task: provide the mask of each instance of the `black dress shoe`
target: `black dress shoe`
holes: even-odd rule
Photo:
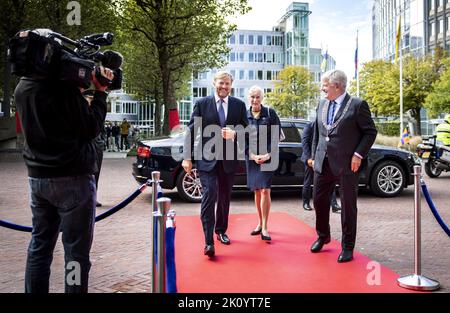
[[[303,206],[304,209],[308,211],[311,211],[312,209],[309,203],[304,203]]]
[[[99,202],[97,202],[96,205],[96,207],[100,207],[103,205]]]
[[[345,249],[343,249],[338,258],[338,263],[343,263],[348,262],[352,260],[353,260],[353,250]]]
[[[311,247],[311,251],[312,253],[316,253],[321,251],[324,245],[330,243],[330,238],[318,238],[313,244]]]
[[[254,236],[261,234],[262,229],[258,229],[260,230],[254,230],[250,233],[253,237]]]
[[[337,212],[341,211],[341,207],[336,203],[337,204],[333,204],[332,207],[332,212],[335,213],[339,213]]]
[[[231,243],[229,238],[228,237],[225,233],[219,233],[221,234],[217,234],[217,238],[222,244],[229,245]]]
[[[204,249],[204,255],[207,255],[209,257],[213,257],[215,254],[215,250],[214,245],[206,245]]]

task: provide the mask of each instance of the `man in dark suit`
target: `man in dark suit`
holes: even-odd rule
[[[312,196],[312,188],[314,173],[312,166],[311,152],[314,130],[314,125],[315,125],[314,121],[307,124],[303,130],[301,139],[302,145],[302,154],[301,159],[303,162],[305,167],[304,174],[304,179],[302,191],[303,208],[308,211],[311,211],[310,200]],[[338,213],[341,209],[337,201],[336,193],[336,189],[334,187],[331,197],[331,207],[333,213]]]
[[[192,169],[192,153],[197,132],[201,131],[200,136],[201,144],[198,144],[194,156],[202,185],[201,218],[205,239],[204,254],[210,257],[215,256],[214,239],[214,231],[217,235],[217,240],[226,245],[230,244],[230,240],[226,233],[228,225],[229,206],[235,171],[238,163],[237,158],[238,149],[236,137],[237,131],[233,129],[240,125],[242,131],[248,124],[246,107],[244,102],[229,95],[231,91],[233,78],[228,72],[218,72],[214,78],[215,95],[199,99],[195,104],[189,125],[183,148],[184,158],[182,165],[186,172],[190,173]],[[215,213],[215,205],[217,201],[217,210]]]
[[[339,70],[332,70],[322,75],[322,89],[326,99],[320,101],[318,107],[312,149],[312,157],[315,174],[314,179],[314,204],[316,215],[316,229],[318,237],[310,249],[314,253],[321,251],[323,245],[330,242],[329,210],[330,206],[330,196],[336,183],[339,183],[341,199],[342,250],[338,258],[339,263],[347,262],[353,260],[353,251],[356,239],[357,221],[357,202],[359,170],[362,161],[367,155],[376,138],[377,132],[367,102],[350,96],[346,91],[347,79],[345,73]]]

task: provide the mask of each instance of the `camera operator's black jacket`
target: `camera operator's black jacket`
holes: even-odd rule
[[[15,102],[22,125],[25,141],[25,147],[23,153],[29,176],[41,178],[69,176],[76,176],[86,174],[93,174],[97,169],[95,148],[93,140],[100,132],[103,127],[106,114],[106,101],[107,93],[96,91],[90,107],[78,88],[64,82],[45,79],[35,79],[22,77],[15,91]]]

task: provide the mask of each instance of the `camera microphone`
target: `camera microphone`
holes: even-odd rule
[[[101,57],[99,58],[103,66],[111,69],[114,70],[119,69],[122,64],[123,60],[123,56],[119,53],[114,51],[109,50],[105,50],[107,51],[103,52]]]

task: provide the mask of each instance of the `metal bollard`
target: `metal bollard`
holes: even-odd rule
[[[439,288],[439,282],[421,275],[421,192],[420,188],[421,170],[421,166],[417,164],[414,168],[415,184],[414,182],[415,190],[414,199],[415,213],[414,211],[415,219],[415,243],[414,247],[415,265],[415,274],[402,277],[397,280],[400,287],[420,291],[431,291],[435,290]]]
[[[151,178],[152,190],[152,208],[153,212],[157,211],[158,210],[157,205],[157,201],[158,187],[162,180],[160,180],[160,176],[161,176],[159,171],[153,171],[151,174],[152,180]]]
[[[165,253],[165,241],[166,223],[167,215],[170,209],[171,205],[171,199],[163,197],[157,200],[157,211],[153,213],[153,226],[155,231],[152,233],[156,236],[153,239],[153,246],[157,245],[157,254],[153,253],[152,262],[152,293],[165,293],[166,279],[165,264],[166,266]]]

